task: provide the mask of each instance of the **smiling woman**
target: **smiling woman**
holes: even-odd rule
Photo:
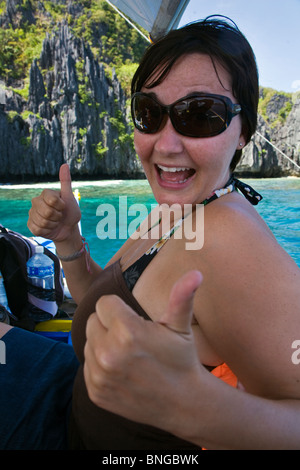
[[[60,169],[60,191],[45,190],[32,201],[28,225],[33,234],[53,240],[60,255],[69,289],[78,306],[73,320],[72,335],[74,350],[80,362],[73,389],[70,431],[70,447],[74,449],[131,449],[198,450],[202,447],[239,448],[251,444],[258,434],[257,447],[272,437],[271,431],[259,436],[265,425],[254,420],[265,410],[271,417],[268,398],[281,403],[293,400],[296,404],[300,396],[298,377],[291,359],[291,345],[299,324],[300,270],[278,244],[271,232],[253,207],[261,198],[251,187],[237,180],[232,173],[245,145],[254,133],[257,119],[258,81],[255,59],[250,45],[234,24],[215,18],[209,18],[168,34],[149,48],[141,62],[132,83],[136,149],[158,205],[160,215],[151,226],[153,212],[141,224],[148,226],[146,231],[137,229],[135,236],[128,238],[103,270],[95,261],[87,262],[78,223],[81,215],[72,191],[69,169],[65,164]],[[197,210],[200,203],[205,217],[200,228],[204,234],[204,243],[187,250],[186,227],[196,234]],[[166,216],[173,222],[166,234],[163,229]],[[191,208],[188,214],[181,214],[185,204]],[[230,405],[222,404],[223,393]],[[238,389],[228,387],[220,379],[229,383]],[[259,406],[260,414],[254,413],[255,405]],[[251,418],[251,428],[243,426]],[[170,214],[176,203],[178,211]],[[176,237],[183,226],[182,237]],[[271,444],[278,443],[278,434]]]
[[[200,203],[217,188],[223,187],[230,177],[230,166],[235,152],[239,152],[246,141],[242,127],[241,106],[235,103],[236,99],[231,91],[231,78],[229,73],[220,65],[213,62],[210,56],[193,52],[182,56],[178,59],[164,79],[160,82],[157,76],[151,84],[151,95],[145,92],[149,88],[148,79],[142,89],[142,99],[140,99],[141,94],[133,94],[133,119],[137,130],[135,134],[135,146],[157,202],[171,204]],[[162,119],[165,114],[156,112],[162,101],[170,107],[170,119]],[[173,111],[180,102],[180,110],[174,118]],[[156,109],[149,105],[155,95]],[[176,100],[179,95],[185,97]],[[189,70],[188,76],[185,70]]]

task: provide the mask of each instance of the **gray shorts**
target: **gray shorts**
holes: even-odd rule
[[[37,334],[18,328],[12,328],[1,339],[1,350],[5,356],[5,360],[0,361],[0,450],[44,450],[67,449],[67,438],[69,414],[72,396],[73,383],[78,367],[78,362],[71,345],[43,337]]]

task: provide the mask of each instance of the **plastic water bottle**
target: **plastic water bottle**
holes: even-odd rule
[[[53,260],[44,254],[44,247],[38,244],[35,249],[35,253],[27,262],[27,272],[29,281],[32,285],[40,287],[44,289],[54,289],[54,264]]]
[[[7,316],[11,313],[9,308],[4,282],[3,276],[0,270],[0,322],[7,323],[9,323],[9,316]]]
[[[28,300],[31,305],[30,316],[37,322],[48,320],[52,318],[57,312],[57,306],[55,297],[54,268],[54,264],[53,260],[44,254],[44,247],[38,244],[35,249],[35,253],[27,262],[27,272],[29,284],[28,291]]]
[[[4,283],[3,275],[2,274],[0,270],[0,305],[4,306],[9,312],[9,309],[7,297],[5,288]]]

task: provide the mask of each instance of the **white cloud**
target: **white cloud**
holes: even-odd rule
[[[299,91],[300,89],[300,80],[295,80],[293,81],[291,86],[294,91]]]

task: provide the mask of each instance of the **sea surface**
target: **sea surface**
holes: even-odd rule
[[[73,190],[78,189],[80,196],[79,202],[82,213],[81,230],[89,245],[92,257],[103,267],[142,219],[146,210],[149,211],[156,204],[147,180],[104,180],[106,181],[72,182]],[[265,179],[248,179],[244,181],[253,186],[264,198],[255,208],[263,218],[273,232],[278,241],[300,267],[300,178],[291,178]],[[44,183],[42,184],[10,185],[0,185],[0,223],[4,226],[28,236],[32,236],[27,227],[28,212],[31,206],[31,199],[40,194],[44,188],[59,189],[59,183]],[[99,239],[100,233],[104,233],[105,239]]]

